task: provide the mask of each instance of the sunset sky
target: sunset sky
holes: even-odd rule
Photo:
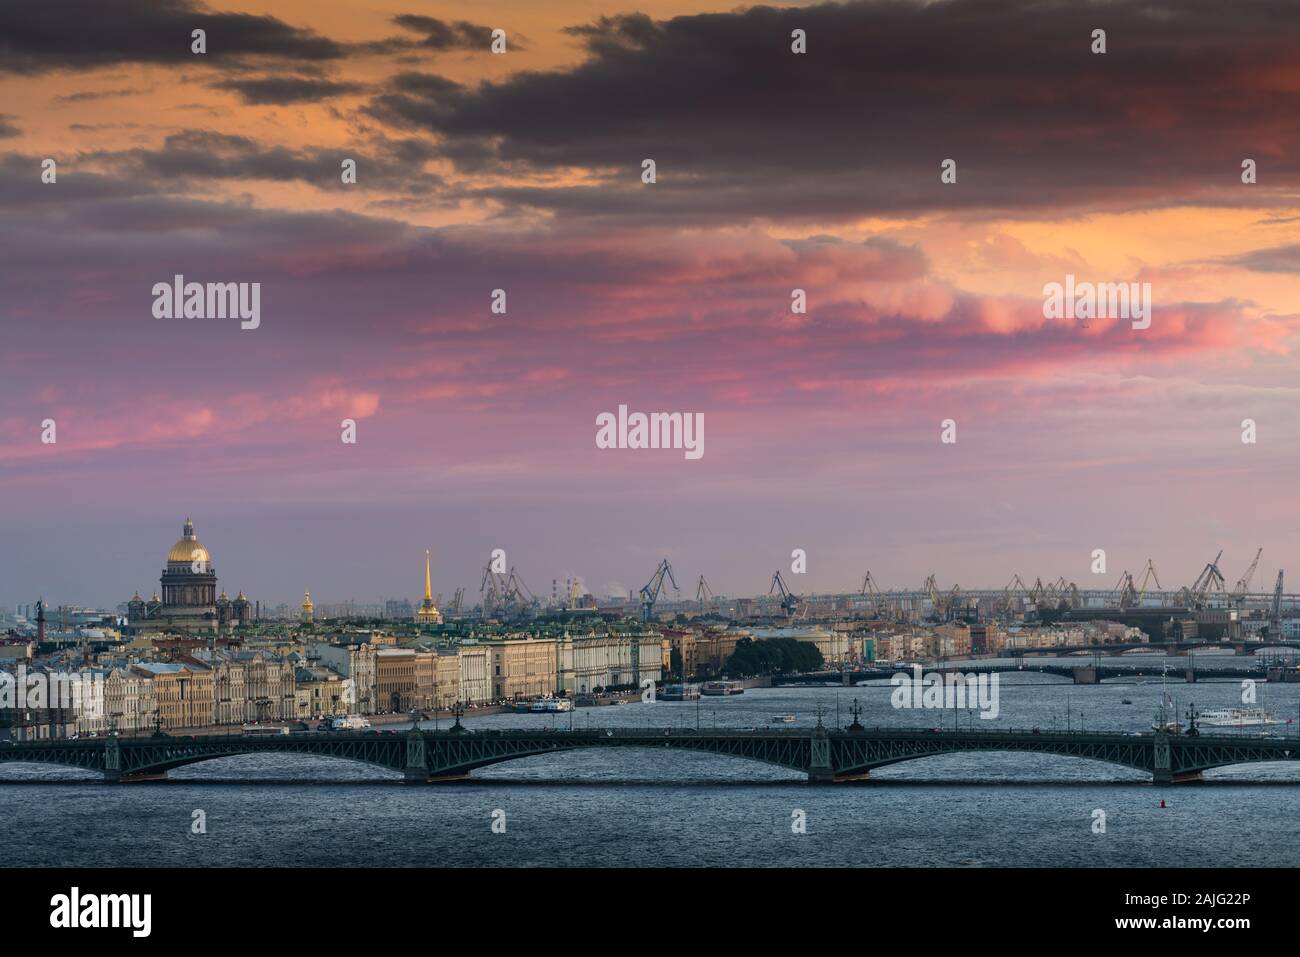
[[[10,0],[0,17],[0,600],[111,604],[155,590],[166,552],[190,515],[225,588],[268,602],[419,596],[424,549],[433,549],[434,591],[476,590],[489,550],[501,547],[535,593],[576,574],[598,595],[638,588],[667,556],[690,597],[701,572],[719,594],[756,594],[803,547],[809,572],[790,581],[797,592],[857,589],[867,568],[883,585],[1001,587],[1015,573],[1105,588],[1152,557],[1167,587],[1186,585],[1221,547],[1230,584],[1262,545],[1261,587],[1283,566],[1299,586],[1300,14],[1293,0],[1075,3],[1040,0],[906,0],[748,8],[662,0],[533,2]],[[618,408],[704,413],[705,455],[595,448],[595,417]],[[261,283],[261,328],[243,331],[236,320],[154,319],[151,287],[180,273],[188,280]],[[1066,278],[1152,284],[1153,323],[1043,318],[1043,285]],[[808,315],[790,314],[791,289],[807,289]],[[1108,550],[1107,575],[1089,573],[1092,549]],[[359,422],[356,445],[339,441],[344,417]],[[507,290],[507,315],[490,313],[492,289]],[[957,420],[957,444],[940,444],[940,422]],[[506,30],[508,52],[490,53],[491,30]],[[339,181],[344,158],[357,160],[357,184]],[[1258,443],[1242,444],[1242,419],[1257,421]],[[657,161],[657,183],[641,183],[642,159]],[[193,29],[207,31],[207,54],[191,53]],[[808,53],[791,53],[793,29],[806,30]],[[957,160],[957,183],[939,181],[944,159]],[[1256,160],[1258,183],[1242,184],[1243,159]],[[45,418],[57,421],[57,443],[40,443]],[[57,183],[40,181],[45,157],[57,161]],[[1107,31],[1107,53],[1090,52],[1096,28]]]

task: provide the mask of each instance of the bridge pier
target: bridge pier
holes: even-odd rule
[[[1153,773],[1153,784],[1162,785],[1185,783],[1203,781],[1203,775],[1201,771],[1184,772],[1175,774],[1165,767],[1164,769],[1156,769]]]
[[[161,771],[123,774],[120,770],[110,769],[104,773],[104,779],[106,783],[132,783],[167,780],[168,774],[166,770]]]
[[[1187,684],[1196,683],[1196,672],[1194,668],[1187,668],[1185,671],[1185,680]]]
[[[821,727],[819,717],[819,726],[815,729],[809,742],[810,748],[810,757],[808,773],[809,784],[832,783],[836,780],[830,759],[830,748],[829,735],[825,728]]]
[[[1096,667],[1090,666],[1084,667],[1075,667],[1072,672],[1074,684],[1079,685],[1094,685],[1099,684],[1099,675]]]

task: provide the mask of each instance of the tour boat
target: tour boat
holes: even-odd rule
[[[245,735],[286,735],[290,734],[290,729],[285,726],[264,725],[256,724],[247,724],[242,726],[242,733]]]
[[[370,727],[370,722],[364,717],[357,715],[348,715],[346,716],[335,716],[328,719],[321,727],[331,731],[339,731],[362,730]]]
[[[794,723],[796,719],[795,715],[791,714],[783,714],[779,715],[774,715],[771,720],[775,723]]]
[[[702,689],[702,694],[708,696],[726,696],[744,693],[744,688],[737,684],[727,681],[712,681],[705,683]]]
[[[1275,718],[1272,712],[1259,708],[1225,708],[1203,711],[1198,716],[1202,724],[1217,727],[1255,727],[1267,725],[1282,724],[1283,722]]]
[[[529,708],[530,713],[562,713],[571,711],[573,707],[572,701],[566,698],[545,698],[532,701]]]

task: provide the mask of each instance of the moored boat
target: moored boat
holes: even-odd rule
[[[1272,712],[1259,708],[1225,708],[1203,711],[1198,715],[1201,724],[1217,727],[1239,728],[1246,727],[1256,727],[1284,723],[1274,717]]]
[[[727,681],[711,681],[704,684],[702,690],[702,694],[708,696],[726,696],[744,693],[744,687],[735,682]]]

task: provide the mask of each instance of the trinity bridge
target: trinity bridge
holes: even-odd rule
[[[1151,774],[1155,784],[1197,779],[1204,770],[1238,764],[1300,760],[1300,739],[1155,733],[944,730],[866,728],[855,724],[843,729],[824,728],[753,730],[637,728],[562,730],[424,730],[203,737],[152,736],[0,743],[0,763],[49,763],[98,772],[111,782],[162,780],[171,769],[204,761],[248,754],[299,754],[358,761],[403,773],[409,783],[463,779],[476,769],[516,759],[581,749],[624,748],[688,750],[757,761],[804,773],[814,784],[866,778],[871,770],[910,760],[962,752],[1017,752],[1067,756],[1115,764]]]

